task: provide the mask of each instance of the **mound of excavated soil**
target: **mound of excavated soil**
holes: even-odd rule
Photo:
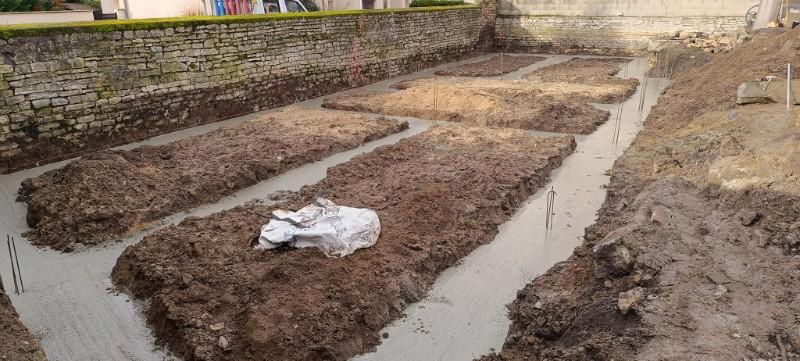
[[[541,56],[527,55],[504,55],[498,55],[482,61],[456,65],[438,71],[434,74],[444,76],[467,76],[474,77],[502,75],[536,63],[547,59]]]
[[[547,180],[550,173],[576,147],[573,137],[537,138],[521,130],[474,127],[452,124],[433,128],[392,145],[382,147],[330,169],[326,178],[290,197],[286,203],[275,205],[250,204],[203,218],[187,220],[146,237],[142,242],[127,249],[118,260],[111,277],[117,285],[140,297],[152,300],[147,317],[157,336],[187,360],[345,360],[380,343],[379,330],[401,314],[406,305],[424,296],[438,274],[479,246],[492,240],[500,224],[506,221],[520,204]],[[248,247],[258,235],[265,215],[278,208],[295,210],[309,203],[319,191],[337,204],[377,210],[383,230],[377,244],[345,258],[327,258],[316,249],[289,249],[261,252]]]
[[[584,245],[576,249],[572,257],[528,285],[509,308],[513,323],[501,354],[488,356],[485,360],[604,359],[627,360],[685,360],[704,359],[727,360],[800,360],[800,257],[800,129],[796,114],[788,114],[782,105],[751,105],[734,108],[738,84],[769,75],[783,77],[786,63],[800,56],[800,31],[780,35],[762,35],[726,54],[716,55],[709,63],[679,75],[646,121],[645,127],[612,170],[612,181],[597,223],[587,229]]]
[[[574,58],[567,61],[538,69],[522,77],[523,79],[544,82],[562,82],[576,84],[587,84],[610,87],[617,90],[600,102],[605,103],[620,103],[635,93],[639,83],[638,79],[626,78],[627,74],[623,74],[623,78],[617,77],[618,73],[624,69],[624,65],[632,60],[623,58]]]
[[[19,192],[21,200],[28,204],[27,222],[34,229],[26,235],[34,244],[68,250],[76,243],[92,245],[123,236],[163,217],[207,203],[213,202],[238,190],[301,165],[315,161],[337,152],[352,149],[364,143],[406,129],[408,124],[386,119],[371,120],[361,114],[292,108],[232,127],[220,129],[160,146],[144,146],[128,151],[104,151],[86,156],[64,167],[24,181]]]
[[[494,87],[474,87],[462,84],[432,81],[391,93],[376,93],[347,95],[325,99],[323,106],[332,109],[348,110],[458,122],[473,125],[583,134],[589,134],[608,119],[610,113],[595,108],[584,102],[567,102],[550,95],[544,95],[542,91],[537,89],[530,89]]]
[[[566,103],[612,103],[625,101],[634,94],[638,86],[638,79],[617,83],[594,84],[574,83],[559,81],[555,82],[527,80],[511,80],[489,79],[458,77],[436,77],[434,78],[421,78],[399,82],[392,85],[393,88],[401,90],[423,85],[444,84],[452,84],[468,88],[493,89],[505,89],[522,92],[530,92],[539,93],[544,96],[549,96]]]
[[[698,48],[690,48],[683,44],[674,44],[665,47],[652,54],[651,67],[647,75],[650,77],[674,79],[677,75],[707,63],[715,56]]]
[[[0,359],[4,360],[19,361],[45,361],[46,357],[38,342],[22,324],[19,320],[18,316],[5,291],[3,285],[2,280],[0,280]]]

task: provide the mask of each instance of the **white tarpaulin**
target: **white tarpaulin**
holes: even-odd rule
[[[331,201],[324,198],[317,198],[313,203],[295,212],[280,210],[273,211],[272,218],[266,225],[262,226],[259,241],[259,247],[263,249],[272,249],[285,244],[296,248],[315,247],[319,249],[329,257],[342,257],[352,254],[355,250],[372,246],[377,242],[380,232],[380,223],[377,213],[372,210],[338,206]]]

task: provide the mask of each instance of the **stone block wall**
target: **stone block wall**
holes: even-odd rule
[[[407,9],[392,11],[364,12],[256,19],[252,17],[216,23],[145,23],[147,29],[132,30],[117,26],[111,28],[91,27],[69,28],[18,34],[0,31],[0,148],[0,173],[73,156],[89,149],[118,144],[180,128],[214,121],[281,105],[399,75],[474,52],[481,47],[481,35],[494,20],[477,6],[443,9]]]
[[[722,16],[743,17],[750,7],[758,4],[759,0],[499,0],[499,13],[505,15],[560,15],[583,16],[662,16],[667,17],[700,16],[711,17]]]
[[[670,37],[681,31],[703,32],[709,34],[718,32],[734,33],[746,24],[743,16],[591,16],[545,15],[499,15],[496,22],[496,33],[498,45],[505,48],[531,52],[568,53],[617,55],[637,55],[647,51],[652,40]]]

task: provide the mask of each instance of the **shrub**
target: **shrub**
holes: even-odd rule
[[[463,5],[466,3],[462,0],[412,0],[410,7],[420,7],[443,6],[448,6]]]
[[[54,0],[0,0],[0,12],[16,12],[39,11],[46,11],[53,10],[54,6]]]

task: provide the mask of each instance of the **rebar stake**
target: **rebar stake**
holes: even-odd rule
[[[15,294],[19,295],[19,290],[17,282],[16,273],[14,266],[14,261],[11,249],[10,235],[7,235],[7,243],[9,255],[11,262],[12,271],[12,275],[14,286]]]
[[[787,77],[786,98],[786,102],[787,110],[791,109],[792,100],[791,83],[792,78],[791,73],[792,73],[791,64],[787,64]]]
[[[547,194],[547,203],[546,226],[546,230],[550,230],[552,226],[552,217],[554,213],[554,204],[556,193],[554,190],[554,187],[551,186],[551,190]]]
[[[21,270],[19,263],[19,259],[16,248],[15,243],[15,239],[12,235],[11,239],[11,243],[13,248],[14,255],[15,261],[16,259],[17,272],[19,279],[21,290],[24,294],[25,290]],[[12,267],[13,269],[13,264]]]

